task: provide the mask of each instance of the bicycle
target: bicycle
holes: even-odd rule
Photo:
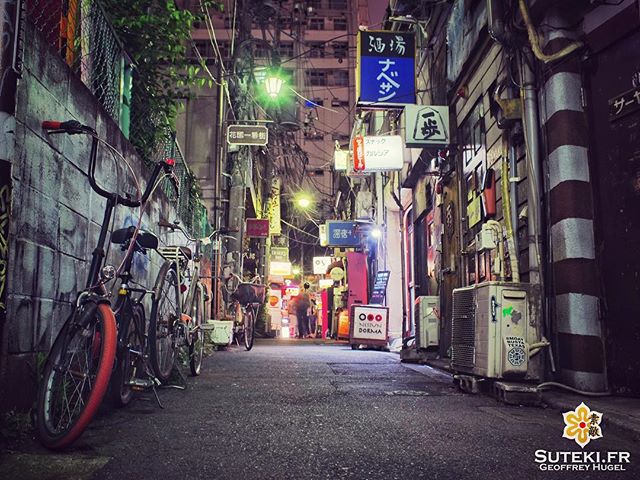
[[[114,148],[99,138],[93,128],[72,120],[64,122],[44,121],[41,126],[50,134],[89,135],[92,139],[87,176],[91,187],[96,193],[106,199],[104,214],[96,247],[93,251],[85,288],[78,292],[73,309],[52,345],[45,363],[38,393],[36,421],[38,438],[43,445],[51,449],[62,449],[74,442],[84,431],[95,415],[107,391],[114,364],[118,342],[116,317],[111,306],[110,295],[105,285],[109,281],[113,280],[118,273],[114,267],[103,265],[105,257],[105,244],[113,212],[117,205],[139,207],[145,203],[159,182],[160,173],[173,179],[176,190],[175,177],[171,177],[173,169],[173,161],[157,162],[144,192],[138,200],[105,190],[96,182],[95,173],[99,141],[103,143],[115,152]],[[125,262],[132,255],[135,243],[146,249],[151,246],[151,237],[144,235],[138,238],[139,225],[130,240]]]
[[[215,230],[208,236],[201,238],[194,238],[177,222],[171,223],[161,219],[157,226],[182,232],[188,241],[196,244],[193,253],[189,247],[181,246],[172,246],[161,248],[160,252],[170,263],[178,274],[178,284],[183,285],[186,281],[189,285],[186,289],[186,295],[181,305],[181,319],[174,330],[174,344],[177,348],[186,347],[191,374],[196,377],[200,374],[204,350],[205,336],[203,324],[206,313],[206,304],[209,300],[206,286],[201,282],[200,263],[202,256],[202,246],[210,244],[213,237],[233,232],[231,230],[221,229]],[[192,268],[188,267],[192,262]]]
[[[259,275],[255,275],[250,282],[244,282],[236,273],[231,273],[225,286],[236,309],[236,320],[234,328],[234,339],[239,346],[239,338],[242,338],[247,351],[251,350],[254,343],[256,318],[260,308],[264,304],[266,292],[266,285],[259,283],[261,279]],[[229,284],[233,282],[237,282],[237,286],[229,288]],[[239,313],[242,317],[242,323],[238,322]]]

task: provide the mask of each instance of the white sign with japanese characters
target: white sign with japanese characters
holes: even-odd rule
[[[313,257],[313,273],[318,275],[322,275],[327,273],[328,268],[335,259],[332,257],[325,256],[323,257]]]
[[[404,147],[402,137],[398,135],[392,136],[364,136],[364,172],[400,170],[403,168],[403,163]]]
[[[417,105],[407,105],[404,112],[405,118],[405,139],[407,147],[439,146],[442,147],[447,146],[450,142],[449,119],[449,106]]]

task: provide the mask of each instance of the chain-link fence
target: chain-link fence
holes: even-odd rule
[[[201,235],[206,229],[206,210],[200,201],[199,186],[195,177],[189,168],[175,139],[156,112],[150,111],[148,100],[145,96],[145,85],[137,84],[133,89],[128,85],[131,72],[129,58],[100,4],[94,0],[25,0],[26,18],[32,23],[49,45],[55,49],[70,68],[92,92],[99,102],[130,139],[147,167],[166,158],[175,158],[175,170],[180,180],[181,194],[177,202],[178,213],[184,224],[195,235]],[[165,192],[171,199],[173,194],[169,188]]]
[[[125,68],[130,64],[126,53],[99,4],[91,0],[26,0],[25,4],[27,17],[40,33],[49,45],[58,51],[63,59],[95,96],[108,113],[115,121],[119,122],[123,94],[121,86]]]
[[[175,164],[174,171],[179,180],[180,188],[180,196],[177,202],[178,214],[186,228],[196,236],[203,236],[208,233],[208,226],[206,209],[200,200],[200,187],[195,176],[188,166],[180,148],[173,135],[167,135],[157,148],[157,156],[156,161],[162,159],[171,158],[175,160]],[[165,184],[165,191],[170,199],[173,194],[169,185]]]

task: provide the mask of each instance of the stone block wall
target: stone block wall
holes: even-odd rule
[[[96,129],[100,138],[112,145],[127,159],[144,189],[149,173],[115,123],[103,110],[93,95],[57,54],[42,41],[36,31],[27,26],[24,71],[18,85],[15,136],[15,151],[11,167],[11,184],[12,188],[9,235],[9,265],[7,275],[7,316],[3,335],[5,348],[0,348],[0,396],[0,408],[29,408],[35,399],[36,371],[70,311],[77,290],[84,286],[92,252],[97,241],[106,201],[93,192],[88,181],[87,172],[91,139],[87,136],[49,135],[40,127],[43,120],[77,120]],[[97,173],[97,180],[105,189],[122,193],[135,193],[135,183],[123,160],[100,146]],[[174,204],[158,189],[150,200],[143,216],[143,228],[158,234],[157,222],[160,217],[172,220],[178,218]],[[141,284],[152,285],[162,260],[156,252],[150,252],[147,257],[135,259],[136,278]],[[115,211],[113,229],[137,222],[139,211],[120,206]],[[118,266],[122,255],[119,246],[111,245],[107,262]]]

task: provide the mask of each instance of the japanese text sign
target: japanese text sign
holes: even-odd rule
[[[267,238],[269,235],[269,219],[263,219],[247,218],[246,221],[246,233],[248,237],[261,238]]]
[[[271,246],[270,250],[271,258],[271,262],[289,262],[289,247],[279,247]]]
[[[313,273],[318,275],[322,275],[326,274],[329,266],[333,263],[334,259],[333,257],[325,256],[320,257],[313,257]]]
[[[444,147],[450,144],[449,125],[449,106],[410,105],[405,106],[405,141],[407,147],[414,147],[418,148],[428,146]]]
[[[268,131],[267,127],[259,125],[229,125],[227,129],[227,142],[231,145],[257,145],[262,146],[268,144]]]
[[[326,223],[327,227],[327,240],[328,246],[341,247],[353,247],[360,246],[361,241],[356,222],[348,221],[329,221]]]
[[[403,166],[404,156],[404,146],[402,137],[397,134],[392,136],[365,136],[363,140],[364,159],[362,171],[367,172],[401,170]],[[356,170],[355,159],[355,151],[354,154],[354,170]]]
[[[609,120],[614,121],[630,113],[640,110],[640,87],[637,87],[609,100]]]
[[[354,171],[361,171],[365,169],[365,159],[364,142],[364,138],[361,134],[354,137],[353,144],[353,151]]]
[[[382,305],[384,301],[386,294],[387,287],[390,276],[390,271],[377,271],[374,283],[369,301],[369,304]]]
[[[398,105],[415,103],[416,88],[415,55],[415,38],[413,33],[384,31],[358,31],[358,67],[357,90],[358,103],[362,105]]]

